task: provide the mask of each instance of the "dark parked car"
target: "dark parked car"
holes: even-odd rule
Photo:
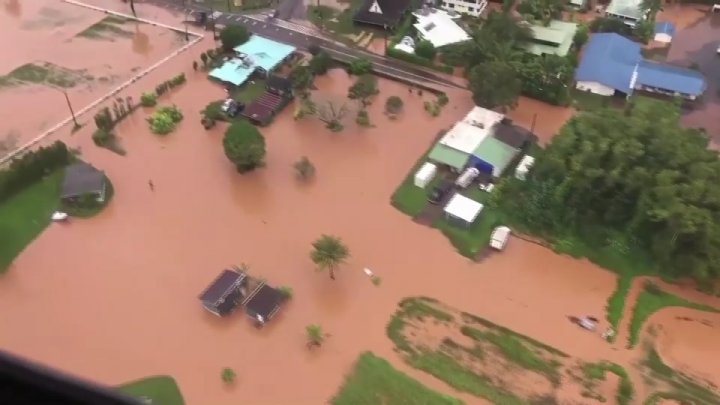
[[[449,180],[444,180],[442,183],[434,187],[429,194],[428,201],[432,204],[440,204],[450,192],[453,188],[453,182]]]

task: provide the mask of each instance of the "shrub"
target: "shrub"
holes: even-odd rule
[[[72,157],[70,152],[64,143],[58,141],[47,147],[40,147],[38,150],[25,153],[22,157],[13,159],[8,167],[0,172],[0,201],[6,199],[30,185],[40,180],[46,175],[53,171],[65,166],[71,161]]]
[[[109,141],[113,138],[113,133],[105,129],[101,129],[99,128],[93,133],[92,138],[93,142],[98,146],[103,146],[107,145]]]
[[[154,93],[150,92],[146,92],[141,95],[141,99],[140,99],[142,107],[154,107],[157,103],[157,95]]]
[[[444,92],[437,95],[437,104],[441,107],[443,107],[448,104],[449,100],[448,96]]]
[[[94,119],[97,129],[103,129],[107,131],[111,130],[113,126],[112,116],[108,107],[105,107],[95,114]]]
[[[203,65],[205,68],[207,65],[208,59],[208,55],[204,52],[200,54],[200,58]]]
[[[178,86],[184,84],[186,81],[186,77],[184,73],[182,73],[172,78],[170,81],[172,87]]]
[[[193,70],[197,71],[198,69],[198,65],[197,61],[193,61],[192,65],[193,69]]]
[[[204,129],[208,130],[212,128],[216,125],[216,120],[208,117],[203,117],[201,120],[201,124],[203,125]]]
[[[581,48],[589,39],[589,32],[590,30],[588,26],[584,24],[580,24],[578,27],[573,39],[573,43],[576,48],[577,49]]]
[[[402,111],[404,105],[403,101],[400,97],[396,96],[391,96],[387,98],[385,105],[385,110],[386,114],[388,114],[392,116],[396,115]]]
[[[424,104],[424,108],[431,116],[435,117],[439,115],[441,110],[441,108],[437,102],[425,101]]]
[[[236,378],[236,372],[231,368],[227,367],[222,370],[221,377],[222,381],[227,384],[230,384],[234,382]]]
[[[320,75],[326,74],[332,64],[332,59],[328,53],[324,51],[321,51],[313,57],[310,62],[308,66],[310,70],[313,74]]]
[[[303,180],[307,180],[314,177],[316,169],[310,160],[306,156],[302,156],[300,160],[294,163],[293,167],[295,168],[298,178]]]
[[[371,126],[371,125],[368,113],[365,109],[362,109],[358,111],[356,118],[356,124],[363,127],[367,127]]]
[[[434,59],[436,54],[436,50],[433,44],[429,41],[425,40],[420,40],[417,44],[415,48],[415,54],[430,61]]]
[[[222,101],[214,101],[209,103],[201,113],[205,117],[216,121],[219,120],[226,120],[226,117],[222,110]]]
[[[160,135],[164,135],[172,132],[175,128],[177,123],[183,119],[183,115],[177,107],[173,106],[166,106],[161,108],[151,115],[147,120],[150,125],[150,130],[154,133]]]
[[[223,50],[230,52],[236,47],[248,41],[250,37],[250,33],[248,31],[244,26],[240,25],[228,25],[220,31],[219,35]],[[210,55],[207,56],[211,57]]]
[[[357,58],[352,61],[349,68],[349,72],[354,75],[361,75],[370,73],[372,70],[372,65],[371,61],[366,58]]]
[[[167,91],[169,87],[167,82],[164,82],[164,83],[157,85],[155,89],[155,94],[156,92],[157,96],[160,96],[167,92]]]
[[[264,161],[266,153],[265,144],[265,139],[256,127],[246,121],[240,121],[231,124],[227,130],[223,141],[223,145],[226,156],[235,166],[239,173],[246,173],[264,165]]]
[[[280,286],[278,289],[281,295],[284,299],[288,299],[292,298],[293,294],[293,291],[291,287],[287,286]]]

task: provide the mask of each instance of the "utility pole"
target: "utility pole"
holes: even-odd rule
[[[231,12],[231,4],[230,0],[227,0],[227,8],[228,12]]]
[[[134,5],[134,0],[130,0],[130,7],[134,17],[137,17]]]
[[[68,95],[66,91],[65,90],[61,90],[65,97],[67,105],[70,111],[74,124],[75,128],[76,128],[80,127],[79,123],[78,123],[73,109]]]

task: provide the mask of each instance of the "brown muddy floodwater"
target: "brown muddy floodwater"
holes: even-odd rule
[[[182,45],[185,38],[170,30],[136,22],[128,22],[109,27],[115,32],[106,31],[99,33],[96,28],[90,28],[104,19],[106,14],[59,1],[37,0],[24,0],[16,4],[6,1],[0,12],[0,36],[6,39],[0,49],[4,56],[0,61],[0,75],[6,75],[23,65],[32,64],[40,66],[49,63],[53,66],[51,70],[61,81],[75,84],[66,90],[76,111],[103,95],[131,77],[139,71],[151,65]],[[60,90],[47,84],[26,82],[17,85],[0,87],[0,122],[3,122],[0,139],[10,135],[16,138],[18,145],[32,139],[70,114],[64,96]]]
[[[431,118],[422,107],[423,97],[408,94],[406,86],[381,79],[380,93],[368,112],[375,127],[359,129],[349,115],[344,132],[330,133],[317,119],[293,120],[291,105],[268,127],[261,129],[267,141],[267,167],[242,177],[233,170],[222,150],[223,125],[206,132],[200,124],[199,113],[209,101],[223,98],[224,90],[190,68],[192,61],[214,44],[207,37],[203,44],[177,57],[120,94],[137,98],[142,91],[182,71],[188,75],[188,84],[161,99],[160,104],[176,104],[186,116],[175,132],[163,138],[150,134],[145,119],[149,111],[139,110],[116,128],[128,156],[119,156],[91,144],[91,124],[63,140],[81,149],[83,158],[106,172],[115,186],[115,198],[98,217],[50,227],[22,253],[0,281],[0,325],[6,325],[0,335],[0,347],[81,376],[112,385],[151,375],[166,374],[176,377],[189,405],[251,403],[317,405],[332,397],[360,352],[371,350],[429,386],[457,396],[447,385],[402,363],[384,330],[400,299],[414,294],[433,297],[588,360],[607,359],[627,365],[629,352],[614,350],[598,336],[569,323],[566,316],[593,315],[602,319],[607,298],[615,286],[615,276],[586,261],[571,259],[519,239],[512,239],[506,251],[477,264],[458,255],[440,232],[416,224],[389,205],[390,195],[439,132],[464,116],[472,105],[468,92],[448,90],[450,102],[439,117]],[[266,328],[257,331],[241,313],[221,320],[203,311],[196,297],[225,266],[247,262],[253,275],[264,278],[272,285],[288,285],[295,291],[293,299]],[[311,242],[323,233],[339,235],[353,253],[334,281],[316,271],[308,257]],[[336,70],[318,79],[317,97],[341,102],[351,82],[344,71]],[[306,351],[304,326],[319,322],[331,336],[320,351]],[[298,184],[291,165],[304,155],[317,167],[317,178],[309,184]],[[393,122],[381,114],[386,97],[396,94],[405,100],[405,112]],[[224,366],[236,369],[239,383],[233,388],[224,387],[218,375]],[[375,287],[361,270],[369,266],[383,281]],[[458,395],[472,405],[487,402],[464,395]],[[161,13],[144,4],[141,13]],[[148,190],[148,179],[154,182],[155,192]]]
[[[716,361],[708,361],[709,358],[717,358],[720,353],[718,345],[720,338],[720,314],[692,311],[682,308],[669,308],[653,316],[650,323],[657,333],[657,345],[659,353],[667,364],[689,375],[708,381],[716,386],[720,386],[720,364]]]

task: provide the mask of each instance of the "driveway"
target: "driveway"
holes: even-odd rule
[[[667,58],[669,62],[689,67],[693,62],[697,64],[707,80],[707,89],[702,101],[697,107],[686,111],[683,115],[683,123],[689,127],[704,128],[710,137],[715,147],[720,146],[720,120],[716,117],[720,116],[720,97],[718,93],[720,80],[720,57],[716,52],[720,42],[720,13],[708,13],[696,22],[677,32],[673,41]],[[700,8],[705,11],[707,6],[687,6],[694,8]]]

